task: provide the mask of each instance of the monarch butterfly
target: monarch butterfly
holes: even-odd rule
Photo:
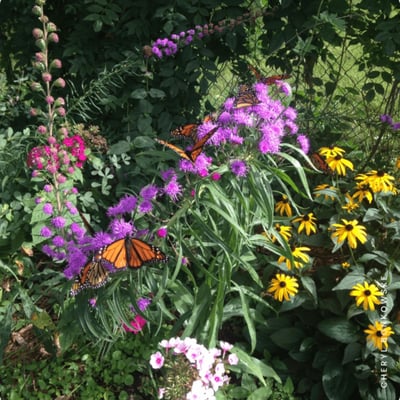
[[[202,152],[205,144],[216,131],[218,128],[218,126],[209,131],[206,135],[196,142],[194,144],[190,150],[184,150],[170,143],[160,139],[156,139],[157,142],[166,146],[177,153],[181,157],[194,163],[198,157]]]
[[[258,81],[267,85],[271,85],[276,83],[276,82],[280,80],[284,80],[290,78],[290,75],[287,74],[275,75],[267,77],[263,77],[260,73],[256,68],[249,64],[248,65],[249,70],[253,73],[257,81]]]
[[[316,152],[315,152],[310,155],[310,158],[315,167],[322,172],[326,174],[332,174],[333,172],[326,161],[322,158],[320,154]]]
[[[239,88],[239,92],[237,97],[236,98],[234,106],[235,109],[239,109],[242,108],[256,105],[260,102],[254,92],[252,88],[246,85],[240,85]]]
[[[109,273],[107,269],[101,264],[102,251],[100,251],[95,257],[84,266],[80,273],[75,279],[70,291],[71,296],[75,296],[82,290],[87,287],[94,288],[98,288],[104,285],[108,281]]]
[[[177,136],[181,137],[192,138],[195,142],[197,139],[197,132],[198,124],[197,124],[191,123],[193,124],[187,124],[179,127],[170,132],[172,136]]]
[[[113,265],[113,267],[119,269],[127,267],[134,268],[140,268],[143,264],[153,262],[167,262],[168,258],[159,248],[149,244],[139,239],[128,237],[120,239],[113,242],[104,248],[101,254],[101,258]]]

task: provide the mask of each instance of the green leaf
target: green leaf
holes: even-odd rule
[[[279,346],[287,350],[294,349],[292,348],[297,348],[298,344],[302,341],[305,336],[304,331],[298,328],[291,327],[289,328],[285,328],[275,331],[270,337],[273,342]]]
[[[329,400],[348,399],[352,393],[355,385],[355,380],[352,374],[348,371],[344,370],[340,363],[335,359],[331,359],[325,364],[323,372],[322,381],[325,393]]]
[[[155,98],[163,99],[166,95],[167,94],[163,91],[158,89],[152,88],[151,88],[149,92],[150,97]]]
[[[249,400],[267,400],[271,397],[273,393],[273,389],[270,387],[261,387],[252,392],[252,394],[248,397],[246,398]]]
[[[321,321],[317,326],[320,331],[327,336],[336,340],[342,343],[350,343],[358,341],[358,329],[356,325],[344,318],[338,317],[334,317],[336,318],[331,318]]]
[[[140,100],[141,99],[145,99],[147,96],[147,92],[144,88],[140,88],[133,91],[130,96],[131,98]]]
[[[362,274],[354,272],[351,272],[345,276],[337,285],[332,288],[333,291],[338,290],[351,290],[356,284],[361,283],[365,281],[365,276]]]
[[[235,347],[230,351],[237,355],[239,359],[239,365],[242,370],[243,371],[258,378],[261,383],[265,386],[267,385],[264,377],[273,378],[277,383],[282,383],[280,378],[273,368],[269,366],[262,361],[255,358],[249,355],[245,352],[239,348]]]

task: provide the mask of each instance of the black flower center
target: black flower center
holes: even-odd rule
[[[282,288],[286,287],[286,282],[282,281],[279,283],[280,288],[281,287]]]
[[[354,227],[352,224],[347,224],[345,227],[346,230],[348,231],[352,231]]]
[[[376,333],[377,338],[378,337],[382,337],[383,335],[381,331],[379,329]]]
[[[307,221],[306,222],[310,220],[310,217],[307,215],[306,214],[303,218],[303,221]]]
[[[371,291],[369,290],[365,290],[364,293],[365,297],[366,295],[367,297],[371,295]]]

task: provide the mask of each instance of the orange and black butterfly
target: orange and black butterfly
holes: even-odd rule
[[[248,86],[243,84],[239,86],[238,96],[236,97],[234,105],[234,108],[237,109],[256,105],[260,103],[254,91],[251,87]]]
[[[310,159],[316,168],[322,172],[326,174],[332,174],[333,172],[326,161],[318,152],[315,152],[310,155]]]
[[[181,137],[190,138],[194,141],[198,140],[197,139],[197,130],[199,125],[194,123],[190,124],[187,124],[179,127],[171,131],[171,135]]]
[[[109,271],[102,264],[102,249],[95,257],[84,266],[80,273],[75,279],[70,292],[72,296],[76,295],[82,290],[86,288],[93,288],[95,289],[105,285],[108,280],[109,276]]]
[[[102,250],[101,255],[102,259],[110,263],[114,268],[119,269],[128,267],[133,268],[139,268],[146,263],[157,262],[167,262],[168,258],[160,249],[139,239],[128,237],[114,241]]]
[[[262,76],[260,72],[254,67],[252,65],[248,64],[248,66],[249,70],[253,73],[257,81],[263,83],[267,85],[271,85],[276,84],[277,81],[284,80],[290,78],[290,75],[286,74],[276,75],[266,77]]]
[[[211,137],[216,131],[219,127],[217,126],[209,131],[206,135],[199,140],[195,142],[190,150],[184,150],[170,143],[160,139],[156,139],[157,142],[166,146],[177,153],[181,158],[188,160],[194,163],[198,157],[202,152],[205,144]]]

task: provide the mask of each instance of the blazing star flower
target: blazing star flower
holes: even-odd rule
[[[137,202],[137,198],[131,195],[127,195],[121,199],[116,205],[108,208],[107,212],[107,216],[109,217],[113,217],[121,214],[128,213],[132,212],[136,207]]]
[[[351,293],[350,291],[350,296],[354,296],[356,301],[357,306],[363,304],[363,308],[366,312],[366,310],[370,310],[375,311],[375,304],[379,305],[381,302],[377,296],[382,296],[383,294],[377,287],[375,284],[368,284],[368,282],[364,282],[364,284],[359,283],[353,286]]]
[[[356,200],[360,203],[362,202],[364,198],[368,201],[369,204],[371,204],[373,200],[373,194],[368,183],[358,182],[356,185],[356,190],[354,194],[353,193],[352,198]]]
[[[48,215],[52,215],[53,213],[53,207],[51,203],[46,203],[43,205],[43,209],[42,209],[44,213]]]
[[[281,200],[276,203],[275,208],[275,212],[278,212],[282,217],[285,213],[287,215],[285,216],[291,217],[292,215],[292,211],[291,207],[289,203],[289,200],[287,196],[283,194],[281,197]]]
[[[313,233],[317,233],[317,225],[315,221],[317,221],[313,213],[309,213],[309,214],[298,216],[300,217],[294,218],[292,222],[300,222],[300,224],[298,228],[298,233],[301,233],[304,229],[305,231],[307,236],[309,236]]]
[[[346,168],[353,170],[354,168],[353,164],[350,160],[344,159],[341,155],[337,155],[334,157],[328,157],[327,159],[327,163],[330,168],[334,171],[335,171],[340,175],[345,176],[346,174]]]
[[[308,137],[303,134],[301,134],[297,136],[297,141],[299,144],[302,151],[307,155],[310,149],[310,142]]]
[[[362,245],[367,241],[367,237],[366,228],[363,226],[358,224],[358,221],[356,220],[349,221],[345,219],[341,219],[342,223],[331,224],[335,230],[332,235],[332,239],[339,244],[343,243],[346,239],[351,248],[357,248],[357,239]]]
[[[382,323],[376,320],[373,325],[369,324],[367,329],[363,330],[367,335],[367,341],[371,343],[376,348],[382,351],[383,347],[386,349],[389,347],[387,342],[389,337],[395,333],[390,326],[384,327]]]
[[[114,238],[122,238],[130,235],[135,231],[135,227],[134,227],[132,222],[128,222],[121,218],[122,219],[115,219],[111,221],[110,225],[110,229]]]
[[[303,246],[299,246],[301,247],[292,247],[292,254],[294,261],[294,267],[298,269],[302,268],[305,264],[309,262],[309,255],[305,253],[311,250],[309,247]],[[285,263],[288,269],[291,270],[292,268],[292,263],[291,259],[284,256],[280,256],[278,260],[278,264]]]
[[[167,236],[168,232],[167,227],[162,227],[157,230],[157,236],[161,238],[165,238]]]
[[[173,178],[164,186],[163,191],[172,201],[176,202],[182,194],[182,186],[177,182],[177,178],[176,176]]]
[[[154,185],[152,185],[150,184],[141,189],[140,194],[141,197],[146,200],[151,200],[155,198],[158,192],[158,188]]]
[[[45,226],[43,226],[40,231],[40,235],[46,238],[48,238],[52,236],[53,236],[53,232],[52,231],[49,227]]]
[[[278,273],[271,281],[270,287],[267,290],[267,292],[272,293],[275,299],[281,302],[284,300],[289,301],[291,296],[295,296],[297,294],[299,285],[296,278],[283,274]]]
[[[150,213],[152,211],[153,207],[151,201],[147,200],[143,200],[139,205],[139,212],[144,213],[142,214]]]
[[[151,300],[147,298],[140,298],[137,300],[137,304],[140,311],[141,310],[142,312],[146,310],[151,303]]]
[[[54,217],[51,221],[54,227],[58,229],[62,229],[65,225],[66,221],[64,217],[60,216],[56,216],[58,217]]]
[[[231,167],[231,171],[238,177],[243,177],[247,175],[247,166],[245,162],[241,160],[234,160],[233,162],[232,160],[230,167]]]

